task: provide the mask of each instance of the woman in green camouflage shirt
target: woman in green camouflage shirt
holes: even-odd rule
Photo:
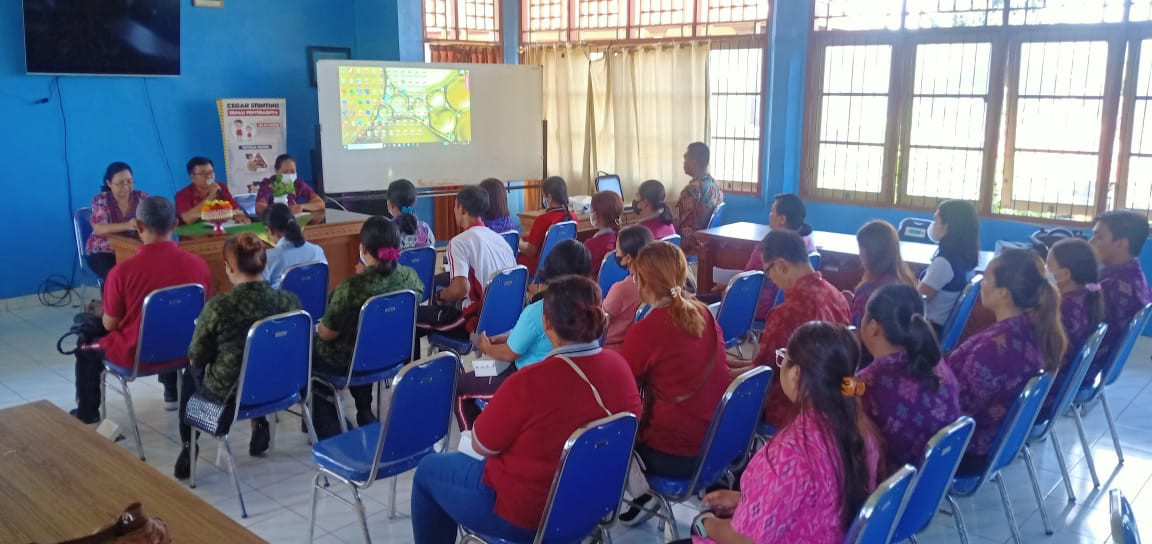
[[[365,221],[360,232],[360,256],[364,270],[341,282],[332,293],[324,316],[316,326],[317,338],[314,343],[313,368],[327,372],[340,373],[347,372],[352,359],[361,307],[370,297],[402,290],[412,290],[420,297],[424,285],[414,269],[397,264],[400,253],[400,233],[393,222],[382,216],[374,216]],[[339,432],[339,423],[332,399],[323,391],[313,399],[316,432],[321,439]],[[377,421],[372,409],[372,385],[350,387],[357,409],[357,423],[361,426]]]
[[[248,330],[255,322],[277,314],[293,311],[301,308],[298,298],[290,292],[274,289],[262,278],[266,262],[265,244],[252,233],[242,233],[225,241],[223,250],[226,274],[233,285],[233,290],[210,299],[199,316],[189,351],[191,369],[184,372],[184,384],[180,401],[180,431],[182,446],[174,471],[176,478],[183,479],[189,477],[191,441],[191,427],[183,420],[189,397],[201,386],[221,399],[233,396],[240,374]],[[251,419],[252,429],[249,452],[253,456],[262,455],[269,447],[269,425],[265,417]]]

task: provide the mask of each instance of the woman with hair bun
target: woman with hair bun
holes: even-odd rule
[[[285,271],[294,265],[316,261],[327,263],[326,255],[320,246],[306,241],[301,228],[287,205],[280,203],[274,203],[266,208],[261,219],[275,247],[266,251],[267,264],[264,270],[264,278],[275,288],[279,288],[282,277]]]
[[[390,184],[387,191],[387,204],[389,212],[400,231],[401,237],[401,250],[431,246],[435,244],[435,238],[430,226],[415,215],[415,205],[417,194],[414,184],[407,179],[398,179]]]
[[[589,221],[593,227],[598,229],[594,235],[584,242],[590,253],[591,259],[591,275],[594,279],[598,277],[603,259],[616,248],[618,234],[621,230],[621,216],[623,212],[623,201],[619,194],[612,191],[601,191],[592,196]]]
[[[252,233],[241,233],[226,240],[223,249],[225,272],[234,288],[209,300],[198,318],[189,351],[190,366],[185,372],[179,407],[179,426],[182,448],[175,465],[174,474],[177,479],[187,479],[190,473],[191,429],[184,419],[187,404],[193,393],[202,388],[232,405],[242,364],[248,331],[255,322],[274,315],[300,309],[300,302],[293,293],[272,288],[264,279],[263,273],[266,265],[266,244]],[[266,418],[251,419],[252,431],[249,448],[250,456],[260,456],[269,448],[270,430]]]

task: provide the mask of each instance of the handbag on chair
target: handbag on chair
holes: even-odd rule
[[[185,410],[184,421],[190,425],[214,436],[218,436],[227,430],[230,426],[235,408],[233,404],[228,402],[228,398],[222,398],[201,386],[189,399]]]

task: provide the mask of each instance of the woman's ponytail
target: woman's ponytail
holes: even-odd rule
[[[400,211],[401,215],[394,220],[401,233],[405,235],[415,235],[419,227],[418,220],[414,213],[414,206],[416,199],[416,187],[407,179],[398,179],[389,185],[387,193],[387,200]]]
[[[877,290],[868,301],[866,308],[866,318],[879,324],[886,339],[893,344],[903,348],[908,358],[908,370],[911,375],[934,391],[939,387],[939,379],[934,370],[941,359],[941,351],[933,328],[924,316],[922,300],[917,290],[909,285],[899,284],[890,284]]]
[[[278,232],[295,247],[299,247],[303,245],[305,241],[301,228],[295,219],[289,207],[282,203],[274,203],[265,209],[262,220],[266,227],[272,231]]]
[[[1056,370],[1063,364],[1067,341],[1060,315],[1058,290],[1045,277],[1043,263],[1037,254],[1030,250],[1018,249],[1009,249],[1003,251],[988,267],[992,272],[993,277],[984,281],[994,281],[995,287],[1007,289],[1015,307],[1028,315],[1033,326],[1035,336],[1044,356],[1044,370],[1049,371]]]
[[[933,391],[939,390],[940,381],[934,370],[941,359],[941,351],[933,328],[924,316],[919,313],[914,313],[911,317],[901,344],[908,354],[910,374]]]
[[[1045,280],[1039,289],[1036,307],[1031,310],[1032,319],[1036,335],[1045,356],[1045,371],[1052,372],[1061,367],[1064,361],[1067,348],[1067,339],[1060,316],[1059,303],[1059,294],[1056,288]]]

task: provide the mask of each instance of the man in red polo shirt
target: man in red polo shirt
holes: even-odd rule
[[[185,166],[191,183],[176,193],[175,197],[176,211],[179,216],[181,223],[188,224],[198,222],[201,217],[201,208],[204,202],[210,200],[223,200],[229,202],[235,211],[233,219],[240,223],[249,223],[248,219],[234,199],[226,185],[216,182],[213,162],[206,157],[196,156],[189,160]]]
[[[85,423],[93,423],[99,420],[100,396],[100,378],[104,360],[123,367],[130,367],[135,363],[137,342],[145,297],[155,290],[180,284],[197,283],[209,288],[211,283],[211,274],[207,264],[202,258],[181,249],[171,238],[176,222],[175,211],[171,202],[162,197],[152,196],[141,201],[137,207],[135,223],[142,245],[135,255],[113,267],[106,280],[104,291],[102,325],[108,332],[97,345],[76,351],[76,382],[77,408],[70,413]],[[169,380],[163,380],[166,390],[171,388],[175,402],[175,371]]]

